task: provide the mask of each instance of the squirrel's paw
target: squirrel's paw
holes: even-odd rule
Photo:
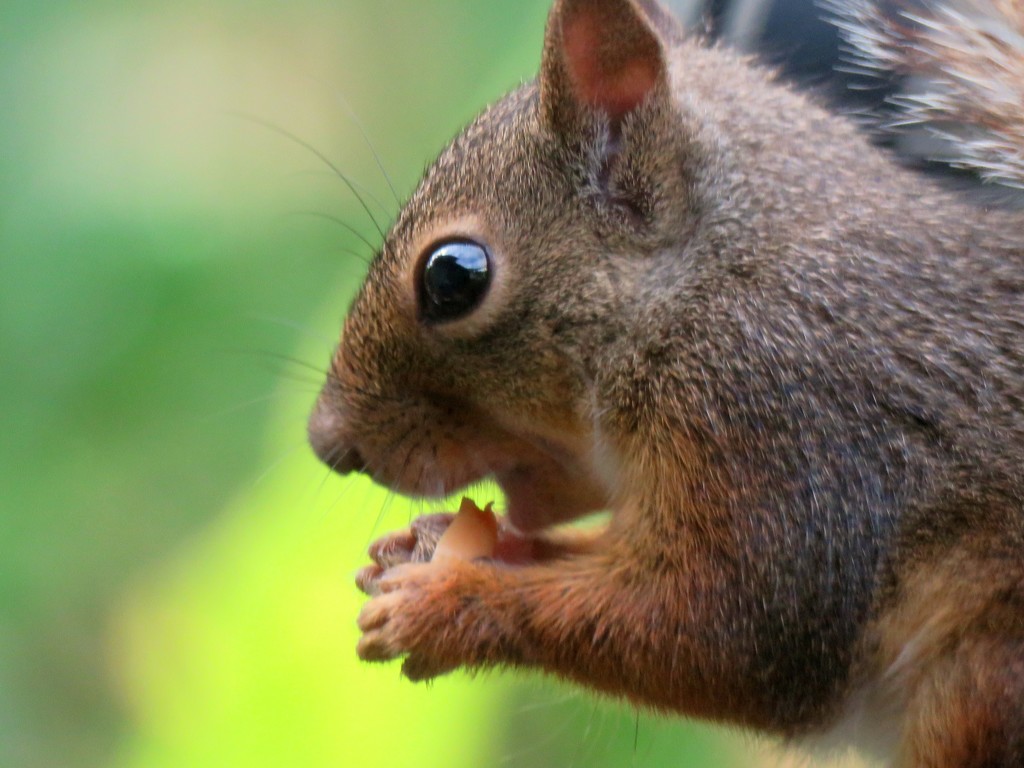
[[[466,662],[462,648],[465,638],[458,636],[460,626],[465,626],[463,591],[459,586],[463,572],[477,567],[470,563],[447,560],[443,563],[408,563],[391,568],[374,578],[375,595],[363,608],[358,619],[358,625],[363,634],[357,646],[358,655],[365,661],[386,661],[405,656],[402,674],[414,681],[429,679],[452,670]]]
[[[389,534],[375,541],[370,547],[368,554],[374,563],[360,570],[356,578],[357,587],[366,594],[372,596],[378,594],[378,583],[382,575],[393,567],[409,563],[424,563],[430,561],[438,542],[453,520],[455,515],[439,513],[417,517],[409,527]]]
[[[372,596],[378,594],[378,581],[390,568],[409,563],[423,563],[430,562],[440,539],[454,520],[455,514],[437,513],[418,517],[406,528],[389,534],[375,541],[369,548],[369,555],[373,563],[360,571],[356,579],[357,587],[366,594]],[[537,540],[519,533],[505,517],[499,517],[497,542],[491,559],[509,564],[526,564],[537,559]]]

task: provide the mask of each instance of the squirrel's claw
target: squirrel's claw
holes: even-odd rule
[[[371,559],[376,565],[385,570],[391,567],[410,561],[416,542],[416,537],[410,527],[389,534],[374,541],[369,548],[368,553]]]
[[[371,544],[368,553],[373,562],[383,571],[406,563],[424,563],[430,561],[438,542],[453,520],[454,514],[438,513],[418,517],[407,528],[387,534]],[[360,590],[367,591],[360,583]]]
[[[406,649],[403,646],[402,617],[407,608],[409,595],[400,589],[385,591],[384,580],[380,574],[372,581],[372,599],[365,604],[358,617],[357,624],[363,634],[357,646],[358,655],[365,661],[387,661],[401,656]],[[376,566],[369,566],[364,572],[372,569]]]
[[[387,571],[379,564],[375,563],[364,567],[357,572],[355,580],[357,588],[365,594],[372,597],[379,593],[377,584],[382,575]]]
[[[430,563],[407,563],[379,573],[373,571],[380,566],[369,566],[359,574],[367,576],[367,593],[373,595],[359,614],[358,625],[363,634],[357,645],[358,656],[364,661],[379,662],[404,657],[403,674],[411,680],[417,681],[429,679],[453,670],[464,662],[457,639],[453,636],[453,618],[458,614],[459,601],[451,587],[459,580],[456,571],[469,564],[447,561],[443,565]]]

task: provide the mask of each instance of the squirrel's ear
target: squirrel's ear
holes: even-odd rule
[[[559,130],[569,128],[580,109],[597,109],[607,115],[614,131],[628,114],[641,104],[658,85],[667,81],[666,45],[676,28],[674,20],[654,0],[556,0],[548,19],[540,78],[541,102],[545,119]]]

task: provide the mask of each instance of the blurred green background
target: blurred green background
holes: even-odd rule
[[[483,3],[472,0],[194,1],[87,2],[4,0],[0,4],[0,481],[0,767],[192,766],[750,766],[763,751],[722,731],[657,718],[534,678],[454,675],[425,687],[403,682],[397,665],[367,667],[356,662],[354,620],[362,599],[351,584],[369,541],[422,509],[356,480],[329,477],[303,444],[305,420],[368,248],[333,216],[374,242],[378,237],[344,186],[314,154],[257,121],[272,123],[314,145],[381,202],[378,218],[389,221],[396,206],[357,125],[364,125],[401,195],[409,193],[424,165],[479,108],[536,71],[547,0]]]

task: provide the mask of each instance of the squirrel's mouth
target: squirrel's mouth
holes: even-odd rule
[[[432,452],[432,459],[413,476],[391,477],[370,471],[376,480],[399,492],[422,498],[442,498],[456,493],[483,480],[493,480],[505,496],[505,514],[514,527],[525,533],[536,532],[607,508],[610,500],[606,491],[585,464],[566,452],[531,440],[526,443],[503,441],[501,445],[463,446],[453,454],[447,451]]]
[[[549,462],[542,465],[534,464],[515,465],[509,470],[495,473],[494,477],[506,497],[508,518],[517,529],[524,532],[533,532],[561,523],[567,522],[607,507],[608,501],[605,493],[581,467],[576,471],[557,462]]]
[[[326,464],[339,473],[361,472],[395,491],[421,498],[444,498],[481,480],[493,479],[505,494],[507,518],[522,532],[534,532],[608,508],[610,494],[587,460],[588,443],[585,437],[572,440],[565,434],[554,440],[531,431],[513,431],[493,423],[475,424],[460,436],[464,439],[423,439],[409,429],[408,444],[369,430],[356,430],[355,435],[338,410],[321,400],[310,419],[310,440],[315,451]],[[438,428],[432,434],[444,434]]]
[[[488,431],[496,440],[465,447],[468,453],[479,457],[487,468],[485,476],[495,481],[505,495],[507,519],[519,530],[525,533],[535,532],[606,509],[610,502],[609,492],[587,459],[589,446],[585,438],[571,439],[567,433],[556,441],[538,434],[493,429]],[[461,467],[451,466],[453,473],[457,475]],[[439,465],[438,470],[444,475],[447,468]]]

